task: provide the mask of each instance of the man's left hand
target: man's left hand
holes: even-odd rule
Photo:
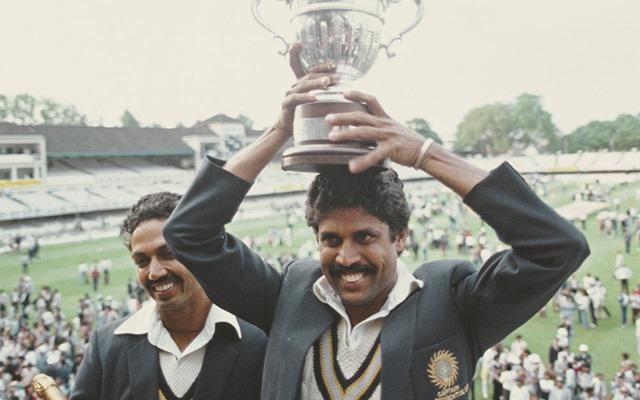
[[[351,173],[359,173],[387,158],[399,164],[407,166],[413,166],[425,138],[405,127],[388,116],[376,98],[370,95],[355,91],[344,93],[345,99],[364,104],[368,109],[369,113],[363,112],[353,112],[332,114],[326,117],[327,122],[334,127],[351,125],[352,128],[344,130],[333,129],[329,135],[329,139],[336,142],[352,140],[373,141],[377,142],[377,147],[365,155],[355,158],[349,162],[349,169]]]

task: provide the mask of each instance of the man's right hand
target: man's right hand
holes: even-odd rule
[[[299,105],[315,101],[315,97],[309,91],[326,89],[331,85],[335,85],[338,81],[338,75],[335,73],[336,69],[335,65],[327,64],[322,64],[307,73],[301,63],[300,58],[300,54],[302,47],[300,43],[296,43],[290,48],[289,59],[290,66],[297,80],[297,82],[286,92],[279,117],[273,128],[288,137],[292,135],[293,131],[293,120],[295,107]]]
[[[322,65],[307,73],[301,63],[300,58],[301,44],[295,43],[290,50],[290,65],[297,79],[296,83],[288,90],[282,104],[282,108],[276,123],[256,140],[230,158],[223,168],[235,175],[248,182],[253,182],[258,175],[293,134],[293,119],[296,106],[314,101],[315,97],[309,91],[325,89],[338,82],[338,77],[335,73],[335,66],[329,65]]]

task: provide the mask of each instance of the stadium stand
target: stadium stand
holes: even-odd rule
[[[162,190],[181,192],[185,190],[202,158],[208,154],[225,158],[258,135],[262,131],[245,128],[240,121],[222,114],[217,114],[188,128],[115,128],[103,127],[23,126],[0,122],[0,164],[4,171],[0,181],[0,221],[27,220],[49,217],[71,216],[125,209],[142,195],[150,192]],[[510,164],[523,173],[540,174],[572,174],[596,172],[619,172],[622,180],[626,179],[626,171],[640,171],[640,158],[636,152],[580,152],[573,154],[543,154],[509,157]],[[261,198],[276,193],[295,195],[305,190],[313,176],[302,173],[283,173],[275,161],[255,182],[248,195],[257,201],[248,203],[243,211],[244,216],[256,216],[269,207]],[[469,157],[471,163],[488,170],[497,167],[504,158]],[[424,174],[411,168],[394,165],[402,178],[408,181],[425,179]]]

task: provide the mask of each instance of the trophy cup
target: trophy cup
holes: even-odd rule
[[[351,159],[368,153],[376,144],[364,141],[332,142],[327,138],[331,128],[325,121],[326,114],[367,110],[365,106],[345,99],[342,94],[350,89],[352,81],[361,77],[370,69],[376,59],[380,49],[384,48],[389,59],[394,56],[392,46],[419,23],[423,15],[423,0],[413,0],[417,7],[415,18],[408,26],[386,44],[382,44],[382,31],[385,13],[391,5],[403,0],[280,0],[286,2],[292,14],[291,19],[296,35],[296,40],[302,43],[301,62],[307,73],[322,64],[333,64],[340,78],[338,85],[322,90],[312,92],[316,97],[316,101],[296,107],[294,118],[294,146],[285,150],[282,159],[282,168],[286,170],[312,172],[319,172],[327,169],[344,167]],[[275,31],[262,17],[259,10],[260,0],[253,0],[252,13],[257,22],[285,46],[281,55],[287,55],[290,44],[283,36]],[[349,127],[338,127],[343,130]]]

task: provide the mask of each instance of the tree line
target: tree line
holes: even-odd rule
[[[36,124],[57,125],[87,126],[87,116],[81,113],[72,105],[62,104],[50,98],[36,98],[29,94],[20,94],[12,97],[0,94],[0,121],[11,122],[23,125],[32,125]]]
[[[610,121],[592,121],[565,135],[561,133],[554,123],[551,114],[543,108],[540,96],[528,93],[523,93],[511,102],[505,103],[500,102],[476,107],[469,111],[458,126],[455,133],[454,150],[461,153],[494,156],[504,154],[521,154],[532,147],[539,152],[555,152],[560,151],[569,153],[605,149],[612,151],[623,151],[640,147],[640,115],[622,114]],[[20,94],[13,97],[0,94],[0,120],[25,125],[43,124],[56,125],[87,126],[87,115],[81,113],[72,105],[62,104],[50,98],[36,98],[29,94]],[[426,137],[442,143],[441,137],[431,127],[427,120],[417,117],[405,122],[408,127]],[[125,109],[120,119],[121,127],[141,127],[140,123],[131,112]],[[254,121],[241,113],[237,118],[250,130]],[[162,127],[154,123],[149,126]]]
[[[493,156],[501,154],[521,154],[526,149],[532,146],[539,152],[555,152],[559,151],[571,153],[581,150],[586,151],[605,149],[612,151],[622,151],[640,147],[640,115],[621,114],[616,119],[609,121],[592,121],[577,128],[567,135],[562,135],[553,122],[551,114],[542,107],[540,96],[525,93],[508,103],[496,103],[474,108],[467,113],[457,128],[455,138],[454,149],[459,152],[481,154],[485,156]]]
[[[0,94],[0,121],[15,123],[21,125],[39,125],[84,126],[88,126],[88,119],[86,115],[78,111],[73,105],[63,104],[50,98],[37,98],[29,94],[20,94],[13,97],[2,94]],[[131,112],[125,109],[120,118],[120,122],[123,127],[140,127],[141,125]],[[159,127],[159,124],[153,124],[154,127]]]

